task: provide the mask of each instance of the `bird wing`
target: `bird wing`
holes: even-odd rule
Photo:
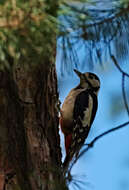
[[[78,121],[76,120],[81,119],[82,123],[82,126],[85,127],[87,126],[90,127],[94,119],[97,109],[98,104],[97,100],[97,96],[91,91],[90,90],[87,90],[83,91],[76,97],[74,109],[74,116],[73,114],[74,121]]]
[[[88,90],[84,90],[86,91],[81,92],[77,97],[75,101],[74,112],[73,119],[74,117],[74,124],[73,131],[71,148],[70,152],[76,152],[77,149],[79,151],[81,147],[84,143],[89,133],[90,128],[95,116],[97,109],[97,96],[93,93]]]

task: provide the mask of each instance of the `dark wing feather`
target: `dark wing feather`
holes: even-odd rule
[[[74,112],[73,119],[74,117],[74,125],[72,139],[71,150],[69,151],[74,153],[77,149],[77,153],[78,152],[83,144],[84,144],[85,140],[87,137],[89,133],[90,127],[94,120],[97,109],[97,97],[92,91],[88,90],[81,92],[77,97],[75,101]],[[89,114],[90,119],[90,123],[85,126],[84,125],[82,122],[85,116],[85,115],[87,111],[87,115]],[[90,110],[91,108],[91,117],[90,114]],[[91,106],[91,107],[89,110],[89,106]]]
[[[78,120],[78,117],[82,118],[80,119],[83,120],[84,116],[84,112],[89,106],[90,97],[91,97],[93,102],[92,109],[92,114],[91,116],[90,127],[91,125],[92,124],[95,117],[98,105],[97,96],[91,91],[93,90],[86,90],[82,92],[76,97],[74,109],[74,116],[73,114],[74,121]]]

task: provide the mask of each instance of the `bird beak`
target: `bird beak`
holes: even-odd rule
[[[74,70],[75,74],[76,73],[79,78],[81,78],[82,74],[82,73],[75,69]]]

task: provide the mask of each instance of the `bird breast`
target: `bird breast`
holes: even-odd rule
[[[66,98],[62,106],[61,111],[61,116],[63,120],[64,125],[65,123],[65,128],[69,128],[73,123],[73,114],[74,106],[77,95],[81,92],[85,90],[86,89],[73,89],[73,91],[72,89]]]

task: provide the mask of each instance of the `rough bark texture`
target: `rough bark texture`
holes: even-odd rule
[[[25,190],[36,190],[43,189],[41,190],[67,189],[67,188],[63,179],[61,169],[61,154],[58,121],[58,101],[57,82],[55,70],[55,65],[49,63],[43,64],[28,68],[23,65],[15,66],[12,72],[5,71],[0,73],[0,146],[0,190],[4,190],[4,188],[10,190],[20,189]]]

